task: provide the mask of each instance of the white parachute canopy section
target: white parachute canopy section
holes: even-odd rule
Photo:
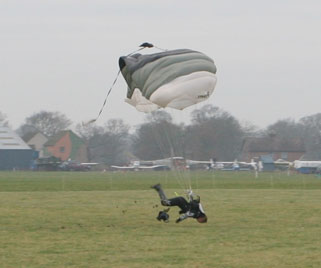
[[[126,102],[134,106],[138,111],[145,112],[151,112],[161,108],[169,107],[180,110],[208,99],[214,91],[217,82],[216,73],[216,67],[212,59],[202,53],[187,49],[178,49],[158,53],[142,55],[137,53],[126,56],[120,57],[119,62],[120,70],[128,85],[127,97]]]

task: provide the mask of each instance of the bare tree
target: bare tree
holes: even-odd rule
[[[174,156],[185,156],[184,133],[184,129],[183,125],[177,125],[172,122],[172,118],[170,114],[164,111],[156,111],[146,116],[146,122],[138,127],[137,128],[133,138],[133,146],[132,146],[134,155],[144,160],[156,159]]]
[[[248,121],[244,121],[240,122],[242,130],[243,130],[244,134],[244,136],[250,136],[255,137],[253,136],[258,136],[262,135],[262,131],[259,127]]]
[[[207,105],[202,108],[193,112],[192,115],[192,124],[186,129],[186,148],[188,157],[204,160],[212,158],[223,161],[231,161],[238,157],[241,147],[244,134],[241,126],[236,118],[223,110],[210,105]]]
[[[167,112],[163,110],[157,110],[147,114],[146,115],[145,119],[146,123],[151,123],[168,122],[172,122],[172,116]]]
[[[90,160],[93,161],[103,163],[110,165],[117,164],[125,164],[129,160],[127,156],[129,149],[128,139],[129,135],[129,126],[124,123],[122,119],[111,119],[102,127],[96,127],[89,137],[87,137],[88,144],[89,148],[89,152]]]
[[[34,114],[30,116],[25,119],[25,125],[31,126],[40,131],[47,136],[52,136],[59,132],[59,131],[67,129],[71,124],[72,122],[63,114],[59,112],[40,111],[40,112]]]
[[[9,122],[7,120],[7,116],[3,113],[0,111],[0,126],[8,126],[9,124]]]
[[[295,120],[288,118],[289,119],[285,119],[279,120],[273,124],[269,125],[266,129],[263,134],[266,135],[270,133],[275,133],[278,137],[285,138],[302,138],[304,135],[304,129],[302,123],[299,123],[295,122]]]
[[[96,135],[103,134],[104,132],[104,128],[100,126],[98,126],[94,123],[85,125],[81,123],[78,123],[75,128],[76,131],[79,136],[83,139],[87,141],[89,141],[92,137]]]
[[[320,160],[321,158],[321,113],[320,113],[304,117],[299,120],[299,123],[302,124],[304,130],[303,134],[304,133],[303,137],[307,151],[305,157],[306,160]]]
[[[15,131],[22,137],[26,136],[24,135],[34,134],[38,132],[39,130],[35,127],[31,125],[25,124],[22,125]]]
[[[269,133],[273,133],[279,137],[284,138],[299,138],[303,140],[305,145],[306,152],[304,158],[306,160],[319,160],[321,157],[321,113],[312,115],[301,118],[298,122],[292,119],[285,119],[279,120],[275,123],[268,126],[265,131],[265,134]]]

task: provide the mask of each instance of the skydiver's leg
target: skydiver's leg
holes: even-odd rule
[[[189,204],[185,198],[183,197],[173,197],[175,198],[168,199],[168,205],[166,206],[177,206],[181,209],[180,213],[186,213],[189,209]]]
[[[154,188],[158,193],[161,200],[161,204],[165,206],[169,206],[168,200],[169,201],[164,192],[160,184],[156,184],[156,185],[151,186],[151,188]]]
[[[188,211],[189,209],[189,204],[184,197],[176,197],[169,199],[166,196],[160,184],[157,184],[153,186],[150,188],[154,188],[157,191],[159,195],[161,200],[161,204],[164,206],[178,206],[181,210],[180,214],[181,213],[184,213]]]

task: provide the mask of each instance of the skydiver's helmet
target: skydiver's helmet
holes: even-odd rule
[[[164,222],[168,222],[169,220],[169,214],[168,214],[164,211],[160,211],[156,219],[159,221],[163,220]]]
[[[206,223],[207,221],[207,216],[205,214],[201,215],[201,216],[197,218],[197,221],[200,223]]]

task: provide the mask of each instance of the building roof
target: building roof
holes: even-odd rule
[[[69,134],[71,141],[73,145],[84,144],[84,141],[72,131],[70,130],[64,130],[59,132],[55,135],[49,138],[49,140],[43,145],[47,147],[49,146],[53,146],[63,137],[67,134]]]
[[[305,148],[303,140],[299,138],[283,138],[275,136],[268,136],[264,137],[252,137],[246,138],[243,144],[243,150],[245,150],[249,152],[281,152],[305,152]]]
[[[0,150],[29,150],[31,149],[16,133],[9,128],[7,127],[1,127],[0,125]]]
[[[64,136],[70,131],[68,130],[64,131],[61,131],[54,135],[55,136],[50,137],[48,141],[44,144],[45,147],[52,146],[53,146]]]

